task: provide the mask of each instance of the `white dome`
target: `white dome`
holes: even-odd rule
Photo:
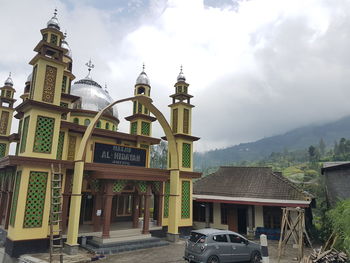
[[[66,55],[71,58],[72,58],[72,53],[71,49],[68,44],[66,40],[64,38],[61,43],[61,47],[67,49],[68,51]]]
[[[150,83],[149,79],[147,75],[143,70],[138,77],[136,81],[136,85],[140,84],[149,85],[150,85]]]
[[[59,22],[57,18],[57,9],[55,9],[54,15],[47,23],[47,27],[50,28],[54,28],[58,30],[60,30],[60,26]]]
[[[27,78],[26,82],[31,82],[32,80],[32,73],[30,73]]]
[[[13,81],[11,77],[11,72],[6,80],[5,79],[4,85],[7,86],[13,86],[13,84],[14,86]]]
[[[185,82],[186,80],[186,78],[183,72],[183,69],[181,64],[180,71],[180,72],[178,76],[177,75],[177,80],[178,82],[182,81]]]
[[[97,111],[101,110],[114,101],[107,92],[96,82],[89,77],[85,78],[80,80],[74,83],[71,88],[71,94],[77,96],[81,97],[81,103],[80,108],[86,110]],[[115,106],[108,112],[118,119],[118,112],[116,106]]]

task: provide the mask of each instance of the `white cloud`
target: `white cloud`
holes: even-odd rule
[[[54,7],[58,6],[61,25],[68,30],[68,40],[74,55],[74,72],[78,79],[86,75],[85,62],[91,57],[96,67],[93,72],[94,79],[103,85],[107,83],[111,95],[116,99],[132,95],[136,77],[140,73],[142,63],[146,62],[146,71],[151,80],[153,101],[168,115],[168,106],[180,64],[184,64],[184,71],[190,85],[190,93],[194,95],[193,103],[197,106],[193,109],[193,135],[203,137],[195,146],[199,150],[221,147],[276,134],[306,124],[331,120],[349,114],[346,98],[350,95],[349,86],[349,25],[350,5],[348,1],[316,0],[297,1],[291,0],[238,1],[229,6],[226,2],[220,7],[207,6],[202,0],[189,0],[149,1],[149,7],[122,19],[117,17],[122,11],[125,17],[125,6],[98,8],[83,1],[65,2],[50,2],[42,0],[19,1],[3,1],[0,34],[8,38],[0,43],[1,60],[0,65],[0,78],[5,79],[9,70],[14,71],[14,79],[21,94],[21,85],[31,70],[27,63],[34,54],[31,50],[40,39],[39,31],[50,17]],[[131,105],[127,104],[118,107],[121,119],[131,113]],[[127,131],[128,123],[122,120],[121,129]],[[162,131],[155,129],[155,136],[160,136]],[[138,5],[143,7],[142,2],[136,1]]]

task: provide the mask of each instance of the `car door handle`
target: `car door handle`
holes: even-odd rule
[[[235,250],[237,248],[234,246],[231,247]]]

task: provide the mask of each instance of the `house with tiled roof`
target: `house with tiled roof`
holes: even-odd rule
[[[273,172],[272,168],[268,167],[234,167],[221,167],[214,173],[198,180],[194,183],[193,198],[193,213],[194,228],[214,227],[220,229],[227,229],[244,234],[253,234],[257,228],[272,229],[280,229],[281,225],[282,211],[282,207],[299,207],[309,209],[312,201],[312,196],[301,189],[278,172]]]

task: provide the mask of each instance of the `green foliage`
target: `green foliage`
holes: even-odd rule
[[[151,168],[155,168],[166,169],[167,167],[167,159],[168,147],[167,142],[162,140],[159,145],[154,145],[151,147],[150,154],[151,158],[150,162],[150,166]]]
[[[335,208],[331,210],[327,213],[327,217],[331,225],[332,231],[339,237],[338,241],[335,245],[340,249],[346,251],[347,254],[350,255],[350,203],[350,199],[339,202]]]

